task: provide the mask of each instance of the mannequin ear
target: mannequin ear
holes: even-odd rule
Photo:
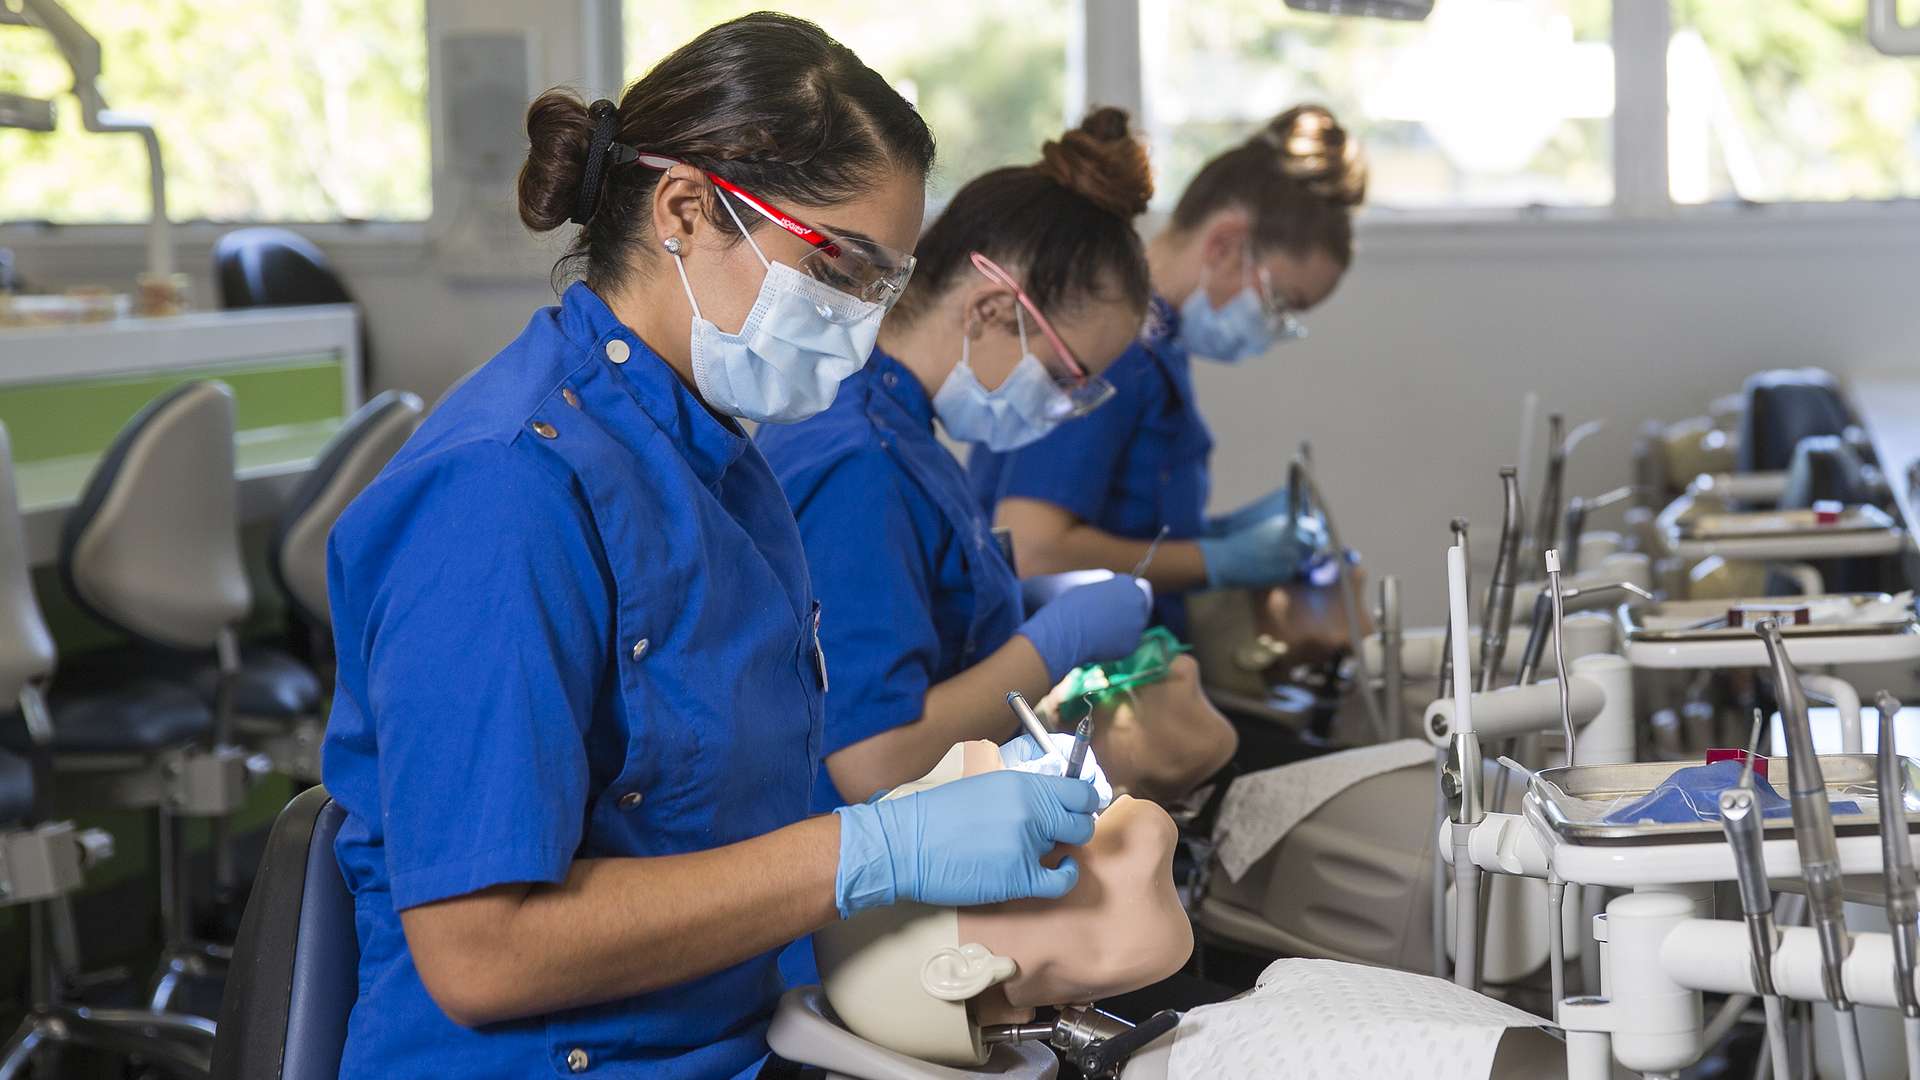
[[[991,987],[1013,977],[1019,968],[1011,958],[995,956],[984,945],[968,943],[956,948],[942,948],[929,957],[921,968],[921,987],[931,996],[942,1001],[957,1002],[969,1000]]]

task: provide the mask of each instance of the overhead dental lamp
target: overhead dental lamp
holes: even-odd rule
[[[1410,21],[1424,20],[1431,14],[1435,0],[1285,0],[1287,6],[1292,9],[1334,15],[1371,17]]]
[[[152,214],[148,231],[147,274],[162,277],[172,274],[172,253],[166,208],[164,167],[158,135],[149,121],[109,108],[97,84],[101,69],[100,43],[56,0],[17,0],[15,6],[0,2],[0,26],[22,26],[42,30],[51,37],[74,75],[71,92],[79,102],[83,126],[88,131],[102,133],[133,133],[142,137],[149,159]],[[43,132],[53,131],[57,123],[53,102],[10,94],[0,95],[0,126]]]

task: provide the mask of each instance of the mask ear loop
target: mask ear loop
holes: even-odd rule
[[[1016,324],[1022,352],[1022,359],[1032,355],[1029,346],[1022,308],[1018,301],[1018,297],[1015,297],[1014,309],[1016,316]]]
[[[758,258],[763,263],[763,269],[770,270],[772,264],[753,240],[750,233],[733,207],[725,192],[714,186],[715,194]]]
[[[678,238],[670,237],[663,243],[664,248],[672,257],[695,320],[703,318],[686,273],[682,256],[682,244]]]

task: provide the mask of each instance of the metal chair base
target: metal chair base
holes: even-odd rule
[[[216,1025],[205,1018],[140,1010],[47,1006],[32,1009],[0,1054],[0,1080],[17,1080],[26,1075],[37,1055],[65,1047],[90,1049],[125,1058],[136,1058],[181,1080],[208,1080]]]

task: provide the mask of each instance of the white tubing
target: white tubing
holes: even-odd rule
[[[1857,690],[1849,683],[1833,676],[1817,674],[1801,674],[1800,681],[1804,689],[1813,695],[1831,701],[1838,711],[1842,738],[1842,753],[1853,754],[1863,753],[1863,731],[1861,713],[1861,702]]]
[[[1764,996],[1763,1002],[1766,1018],[1766,1025],[1769,1053],[1767,1060],[1773,1074],[1784,1080],[1791,1080],[1792,1072],[1785,1017],[1781,999],[1776,996]]]
[[[1865,1071],[1855,1011],[1851,1008],[1842,1009],[1836,1008],[1834,1012],[1843,1062],[1843,1069],[1846,1080],[1867,1080]]]
[[[1462,546],[1455,545],[1449,548],[1447,560],[1448,567],[1449,599],[1455,706],[1456,731],[1467,733],[1474,731],[1470,700],[1472,696],[1471,650],[1472,640],[1469,617],[1470,600],[1467,582],[1466,552]]]
[[[1468,854],[1469,836],[1473,826],[1455,824],[1453,828],[1454,855],[1453,872],[1455,891],[1455,948],[1454,983],[1477,991],[1479,981],[1477,923],[1473,903],[1478,894],[1479,871]]]
[[[1909,1080],[1920,1080],[1920,1018],[1904,1018],[1904,1029]]]
[[[1749,995],[1730,995],[1724,1002],[1704,1030],[1702,1041],[1703,1047],[1714,1047],[1738,1023],[1742,1014],[1753,1003],[1753,997]]]
[[[1440,839],[1440,829],[1447,821],[1447,810],[1441,780],[1444,771],[1446,752],[1444,747],[1436,751],[1434,788],[1436,799],[1436,811],[1433,856],[1431,924],[1433,948],[1433,975],[1437,978],[1447,978],[1449,969],[1446,947],[1445,893],[1447,888],[1445,866],[1445,846]]]
[[[1550,951],[1551,997],[1550,1016],[1558,1022],[1561,1001],[1565,998],[1565,949],[1563,911],[1565,883],[1551,879],[1548,883],[1548,899]]]

